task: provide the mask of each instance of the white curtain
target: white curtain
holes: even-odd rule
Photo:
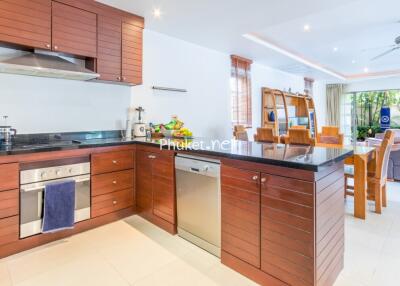
[[[340,127],[341,120],[340,119],[340,114],[341,98],[343,94],[344,85],[340,84],[328,84],[326,87],[326,95],[327,113],[327,117],[326,121],[328,126],[335,126]]]

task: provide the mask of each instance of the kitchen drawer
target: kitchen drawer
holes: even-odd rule
[[[91,161],[92,175],[112,172],[130,169],[134,168],[134,151],[128,150],[130,151],[122,151],[103,153],[93,154]]]
[[[4,245],[19,240],[19,216],[15,216],[8,218],[4,219],[0,219],[0,245]]]
[[[4,191],[0,192],[0,219],[17,215],[19,214],[19,190],[13,190],[11,191]]]
[[[17,163],[12,163],[14,164],[6,164],[0,165],[0,191],[11,190],[19,188],[19,167]]]
[[[134,183],[134,169],[129,170],[121,171],[92,176],[92,196],[96,196],[105,194],[130,188],[133,189]]]
[[[126,208],[133,206],[133,189],[127,189],[125,190],[111,193],[94,197],[92,199],[92,218],[117,211]]]

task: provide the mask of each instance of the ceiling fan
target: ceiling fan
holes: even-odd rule
[[[399,49],[400,49],[400,36],[395,39],[395,44],[393,45],[388,46],[389,50],[385,51],[384,53],[380,54],[377,56],[371,59],[371,61],[372,61],[376,60],[393,52]]]

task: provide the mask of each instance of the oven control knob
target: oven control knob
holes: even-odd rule
[[[55,174],[58,176],[62,175],[61,174],[61,171],[60,170],[56,170]]]
[[[71,175],[72,174],[72,170],[73,171],[71,167],[68,171]]]
[[[41,172],[40,177],[42,178],[46,178],[47,177],[47,173],[45,172]]]

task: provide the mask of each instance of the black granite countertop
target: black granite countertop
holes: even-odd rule
[[[320,147],[314,147],[295,145],[289,145],[269,143],[260,144],[262,143],[231,140],[214,140],[202,138],[197,138],[190,140],[137,138],[130,140],[126,140],[120,137],[121,131],[106,131],[102,132],[88,132],[48,134],[20,135],[16,137],[13,146],[0,146],[0,156],[24,154],[43,152],[69,150],[87,148],[113,146],[132,144],[143,144],[157,146],[164,149],[170,149],[178,151],[190,151],[199,155],[203,154],[230,158],[235,159],[268,164],[313,171],[319,171],[323,168],[333,163],[341,161],[354,153],[351,149],[336,149]]]

